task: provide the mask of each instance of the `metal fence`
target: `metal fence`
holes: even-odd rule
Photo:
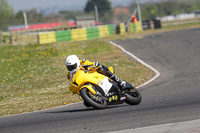
[[[30,30],[16,31],[4,32],[0,32],[0,44],[3,45],[18,45],[37,44],[46,44],[58,42],[69,41],[80,41],[93,39],[106,37],[115,34],[119,34],[123,35],[127,32],[137,32],[141,31],[141,24],[142,23],[139,22],[135,23],[129,23],[128,28],[128,30],[125,25],[125,23],[121,23],[117,25],[112,24],[106,25],[102,25],[90,28],[83,28],[71,29],[61,30],[63,29],[57,30],[59,29],[45,30]]]

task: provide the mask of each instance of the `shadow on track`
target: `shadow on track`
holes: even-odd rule
[[[45,112],[43,113],[72,113],[81,112],[96,111],[100,111],[107,110],[115,108],[121,108],[119,107],[129,106],[127,105],[122,105],[124,104],[120,105],[109,106],[105,109],[95,109],[91,107],[87,108],[77,109],[68,110],[58,111],[53,111],[49,112],[51,111]]]

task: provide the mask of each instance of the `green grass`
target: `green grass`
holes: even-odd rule
[[[138,85],[149,79],[152,75],[151,71],[150,71],[138,63],[128,59],[119,49],[109,44],[106,40],[102,39],[97,39],[95,40],[72,43],[62,43],[42,45],[14,46],[1,46],[0,49],[0,106],[1,110],[0,112],[0,116],[2,116],[27,112],[49,108],[75,102],[80,101],[79,97],[75,95],[75,96],[69,91],[67,77],[66,79],[67,70],[65,66],[65,60],[68,55],[74,54],[78,55],[80,59],[86,58],[92,61],[98,61],[101,65],[112,66],[116,69],[116,74],[121,78],[136,85]]]
[[[113,66],[116,72],[116,75],[122,79],[127,81],[137,86],[143,83],[152,77],[153,73],[149,70],[140,64],[130,59],[125,55],[117,48],[109,44],[108,41],[109,40],[133,38],[142,38],[142,35],[181,29],[190,28],[200,27],[200,23],[195,23],[191,24],[184,24],[177,26],[172,25],[170,26],[163,27],[163,29],[143,31],[139,33],[128,33],[122,36],[120,35],[114,35],[109,37],[87,41],[78,42],[70,43],[68,42],[52,44],[42,45],[14,46],[0,46],[0,116],[10,115],[15,114],[34,111],[38,110],[45,109],[66,104],[81,101],[77,95],[72,95],[68,88],[68,82],[66,77],[67,71],[65,65],[65,60],[68,55],[75,54],[81,59],[85,58],[94,61],[98,61],[100,64],[108,66]]]
[[[177,30],[181,29],[194,28],[199,27],[200,26],[200,22],[197,23],[193,24],[195,23],[191,23],[176,25],[171,25],[165,26],[164,25],[163,30],[167,29],[165,30],[169,29],[173,29]]]

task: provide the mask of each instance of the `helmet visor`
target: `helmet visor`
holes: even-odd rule
[[[66,66],[69,72],[70,71],[71,71],[77,68],[77,64],[73,64],[75,65],[66,65]]]

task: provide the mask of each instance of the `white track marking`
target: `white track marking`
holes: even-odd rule
[[[108,132],[111,133],[200,133],[200,120],[191,120],[193,121],[189,121],[174,123],[167,124],[152,126],[146,127],[134,129],[130,129],[118,131]]]
[[[148,84],[158,78],[160,75],[159,71],[154,68],[140,59],[131,53],[125,50],[124,48],[117,44],[111,41],[109,41],[109,43],[121,49],[122,51],[130,56],[139,62],[143,65],[152,70],[155,74],[155,76],[143,84],[139,86],[136,87],[138,88],[142,87]]]
[[[155,69],[140,59],[131,53],[127,51],[122,47],[111,41],[109,41],[109,43],[119,48],[125,53],[129,55],[136,60],[142,64],[150,69],[155,72],[155,76],[143,84],[139,86],[136,87],[139,88],[148,84],[153,81],[160,76],[160,73]],[[8,117],[18,115],[33,113],[37,112],[46,111],[50,110],[50,109],[47,109],[43,110],[38,110],[31,112],[17,114],[13,115],[3,116],[1,117]],[[51,109],[54,109],[61,108],[65,106],[69,106],[70,105],[76,104],[78,103],[73,103],[71,104],[67,104],[69,105],[60,106],[52,108]],[[81,102],[77,102],[79,103]]]
[[[146,127],[134,129],[130,129],[118,131],[110,132],[108,133],[200,133],[200,119],[198,120],[188,121],[184,122],[172,123],[168,124],[158,125]],[[129,55],[133,58],[135,59],[142,64],[150,69],[155,72],[155,76],[143,84],[137,87],[138,88],[142,87],[148,84],[158,78],[160,75],[159,71],[154,68],[143,61],[131,53],[127,51],[122,47],[115,43],[111,41],[109,41],[109,43],[119,48],[124,52]]]

